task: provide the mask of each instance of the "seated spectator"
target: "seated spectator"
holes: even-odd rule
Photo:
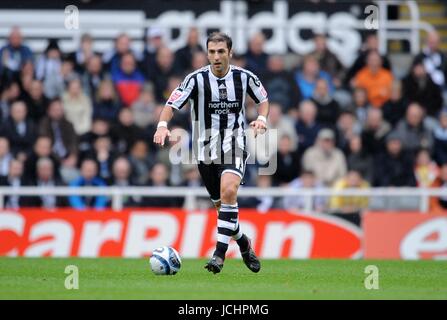
[[[8,41],[0,50],[0,82],[8,83],[16,77],[22,68],[25,63],[33,60],[33,56],[32,52],[29,47],[23,44],[23,38],[19,27],[15,26],[11,30],[9,34]]]
[[[390,98],[382,107],[384,119],[393,127],[397,124],[398,121],[405,117],[405,115],[408,104],[407,96],[404,96],[402,90],[402,82],[398,80],[393,81]]]
[[[9,140],[6,137],[0,136],[0,177],[4,177],[8,175],[10,163],[13,160],[13,156],[10,150]]]
[[[291,181],[288,185],[289,188],[297,190],[306,189],[311,189],[318,190],[323,188],[323,185],[317,181],[315,176],[313,172],[304,170],[301,173],[299,177]],[[287,210],[292,210],[296,211],[301,212],[307,209],[307,205],[308,198],[305,196],[284,196],[282,203],[282,207]],[[314,196],[312,202],[312,211],[317,212],[322,212],[325,207],[325,198],[320,196]]]
[[[277,168],[273,176],[273,185],[278,186],[282,186],[288,183],[292,180],[296,178],[300,170],[300,157],[297,151],[293,151],[292,147],[293,148],[290,137],[288,135],[284,135],[279,137],[278,151],[275,156],[277,163]]]
[[[410,152],[414,155],[418,149],[422,148],[426,148],[432,151],[433,143],[433,138],[432,133],[423,120],[424,120],[424,112],[421,106],[417,103],[411,103],[408,107],[405,118],[400,121],[397,125],[395,130],[397,134],[401,137],[403,149]]]
[[[93,102],[93,118],[101,118],[106,119],[110,122],[114,122],[117,120],[119,111],[121,107],[119,100],[112,81],[108,80],[103,80],[99,85],[95,98]]]
[[[322,78],[326,80],[329,86],[329,91],[332,95],[334,91],[334,86],[331,79],[330,75],[326,72],[320,70],[320,66],[317,59],[311,55],[307,55],[303,61],[302,70],[298,70],[295,74],[296,85],[297,84],[299,88],[303,99],[310,99],[315,89],[316,85],[318,79]]]
[[[27,107],[23,101],[16,101],[11,105],[10,116],[0,128],[0,135],[7,137],[10,143],[12,153],[21,160],[25,160],[27,155],[32,149],[32,147],[36,138],[36,128],[33,122],[27,118]]]
[[[112,175],[110,182],[110,186],[124,188],[135,185],[131,178],[131,171],[132,169],[130,163],[127,158],[123,157],[119,157],[113,162]],[[123,207],[136,207],[140,205],[141,200],[141,196],[123,196],[122,199],[123,203]]]
[[[111,74],[119,73],[121,66],[123,57],[127,54],[131,54],[136,60],[140,61],[142,57],[141,57],[131,48],[132,44],[132,41],[128,35],[124,33],[120,33],[116,38],[114,44],[114,48],[103,55],[103,62],[105,66],[105,70]]]
[[[23,163],[16,159],[10,161],[9,169],[7,176],[0,177],[0,186],[9,187],[13,190],[19,190],[23,186],[29,186],[29,182],[23,176]],[[21,207],[26,205],[26,197],[17,195],[10,195],[4,197],[4,208],[7,209],[17,210]]]
[[[374,186],[381,187],[412,187],[416,186],[416,182],[413,169],[413,157],[402,149],[402,141],[400,135],[393,132],[386,137],[386,151],[378,155],[375,160],[374,171]]]
[[[429,207],[429,211],[432,213],[437,213],[441,212],[443,213],[447,212],[447,196],[442,196],[440,197],[432,197],[430,198]],[[431,187],[436,188],[440,188],[446,191],[442,194],[447,195],[447,163],[444,163],[440,168],[440,172],[438,177],[432,185]]]
[[[439,169],[436,163],[431,159],[430,152],[426,149],[420,149],[417,153],[415,159],[414,174],[416,179],[416,183],[418,187],[430,187],[435,181],[438,177],[439,173]]]
[[[157,26],[152,26],[146,31],[145,47],[143,53],[143,60],[141,64],[141,71],[142,69],[146,79],[151,79],[151,77],[154,73],[156,62],[156,57],[159,49],[165,46],[163,39],[164,30]]]
[[[184,180],[182,184],[182,186],[193,187],[201,187],[203,186],[203,182],[201,178],[200,173],[196,165],[194,164],[189,164],[191,165],[187,165],[183,166],[183,174]]]
[[[315,174],[316,178],[326,186],[332,186],[335,182],[346,174],[346,160],[344,155],[339,149],[335,147],[335,136],[333,131],[329,129],[322,129],[318,134],[317,140],[314,146],[308,149],[304,154],[302,161],[302,166],[303,170],[311,171]]]
[[[370,103],[369,102],[367,93],[365,89],[364,88],[356,87],[353,92],[352,97],[352,107],[347,109],[351,110],[355,113],[356,117],[361,125],[364,126],[366,121],[368,112],[372,107]]]
[[[26,96],[26,93],[30,91],[33,80],[35,80],[35,73],[34,66],[33,62],[30,60],[25,63],[20,71],[19,78],[19,82],[21,87],[21,91],[22,97],[24,100]]]
[[[239,208],[255,208],[258,212],[263,213],[267,213],[271,209],[278,207],[276,199],[272,196],[268,195],[268,193],[264,193],[266,194],[262,196],[252,197],[240,197],[238,201]],[[257,188],[262,189],[270,188],[272,185],[272,177],[269,175],[259,175],[257,178],[257,185],[256,183]]]
[[[36,67],[36,79],[43,82],[44,90],[45,95],[50,99],[58,97],[62,94],[65,88],[64,79],[62,72],[62,53],[59,47],[58,43],[56,39],[50,39],[47,47],[42,55],[37,62]]]
[[[149,149],[147,144],[144,140],[140,139],[135,141],[130,150],[129,160],[131,165],[133,169],[132,176],[132,180],[138,185],[145,185],[148,181],[149,176],[149,172],[155,162],[154,157],[149,154]]]
[[[112,166],[114,162],[118,155],[113,149],[111,142],[111,138],[105,135],[97,137],[93,144],[93,149],[88,153],[85,158],[94,159],[98,165],[98,177],[102,178],[106,182],[110,181],[112,174]]]
[[[348,170],[353,170],[359,172],[368,182],[372,183],[374,175],[374,163],[373,156],[365,151],[362,145],[362,140],[359,135],[355,135],[351,137],[349,143],[349,147],[347,155],[347,162]]]
[[[317,79],[316,86],[311,99],[317,107],[317,121],[321,126],[326,128],[335,129],[335,124],[337,120],[340,113],[340,107],[338,103],[333,98],[330,94],[329,89],[328,82],[324,79]]]
[[[63,106],[61,100],[55,99],[50,102],[47,111],[47,115],[40,121],[39,125],[38,134],[44,136],[50,137],[53,142],[53,146],[52,147],[54,155],[61,161],[65,161],[66,159],[77,155],[78,151],[78,142],[74,127],[65,117]]]
[[[377,107],[381,107],[385,102],[389,100],[390,96],[393,79],[393,75],[390,71],[383,67],[382,59],[380,55],[377,51],[372,51],[368,54],[366,66],[358,72],[353,80],[353,86],[363,88],[367,91],[368,99],[372,106]]]
[[[128,153],[131,145],[137,140],[143,138],[143,133],[142,129],[137,126],[134,119],[132,111],[128,108],[124,108],[120,110],[118,117],[118,123],[112,126],[110,133],[115,148],[118,153]]]
[[[191,67],[186,72],[186,74],[188,74],[203,67],[207,66],[209,62],[208,61],[207,54],[203,51],[195,51],[192,56]]]
[[[101,178],[97,176],[98,172],[98,166],[94,159],[86,159],[82,161],[81,166],[80,173],[81,173],[80,177],[74,180],[69,184],[71,188],[90,187],[88,186],[97,187],[105,187],[106,185],[105,181]],[[106,196],[98,195],[89,195],[85,196],[77,195],[70,195],[69,198],[69,202],[71,207],[77,210],[85,210],[89,208],[93,208],[97,210],[101,210],[106,208],[108,200]]]
[[[130,106],[137,99],[145,80],[143,75],[139,69],[137,69],[137,65],[135,57],[131,53],[127,53],[122,56],[119,67],[117,70],[111,72],[111,76],[114,84],[115,84],[120,100],[123,104],[126,107]]]
[[[93,121],[91,130],[85,134],[80,137],[79,148],[80,158],[82,159],[86,157],[93,152],[94,148],[93,149],[94,143],[98,137],[107,136],[111,136],[110,122],[105,119],[101,118],[94,118]]]
[[[95,54],[89,58],[86,62],[86,68],[81,75],[82,86],[84,93],[92,99],[94,99],[100,85],[104,80],[110,80],[110,75],[103,69],[102,60],[100,55]]]
[[[52,169],[54,169],[54,174],[56,178],[60,178],[59,173],[59,166],[60,166],[58,158],[53,154],[52,149],[52,141],[50,137],[46,136],[39,136],[36,141],[31,152],[24,163],[24,177],[29,181],[35,181],[37,172],[36,171],[36,164],[40,158],[44,158],[49,159],[52,163]]]
[[[349,148],[349,143],[350,139],[356,135],[360,134],[361,130],[361,126],[357,120],[356,116],[348,110],[343,110],[340,115],[337,121],[336,126],[336,144],[338,148],[346,154]]]
[[[434,145],[433,149],[434,159],[439,165],[447,163],[447,107],[440,112],[439,119],[439,124],[434,130],[433,135]]]
[[[368,110],[366,121],[362,131],[361,136],[363,148],[367,154],[372,155],[376,155],[385,151],[385,142],[386,136],[391,132],[391,127],[383,118],[382,112],[380,109],[372,108]]]
[[[320,65],[321,69],[329,74],[333,80],[335,87],[340,88],[342,85],[342,81],[344,78],[344,68],[343,66],[335,54],[331,52],[327,45],[327,40],[324,34],[319,33],[315,35],[314,39],[315,49],[311,54],[316,57]]]
[[[2,93],[0,89],[1,96],[0,99],[0,124],[5,122],[8,118],[10,114],[11,105],[18,100],[20,100],[21,92],[20,86],[18,82],[14,81],[5,86],[5,87]]]
[[[156,163],[152,168],[150,172],[149,181],[147,186],[156,187],[166,187],[170,186],[169,181],[169,176],[168,167],[161,163]],[[143,207],[182,207],[184,199],[180,197],[169,196],[165,197],[153,196],[148,197],[144,197],[142,203]]]
[[[441,38],[439,33],[435,30],[428,33],[426,40],[426,44],[422,50],[422,52],[415,57],[414,61],[422,61],[427,71],[430,75],[433,82],[438,85],[441,89],[445,90],[447,81],[447,58],[446,54],[442,52],[441,47]]]
[[[149,78],[153,82],[155,95],[158,102],[163,103],[167,100],[166,93],[170,78],[175,75],[174,64],[174,55],[171,50],[167,47],[160,47],[157,52],[155,64],[155,68]],[[171,93],[169,91],[168,95]]]
[[[265,38],[264,34],[261,32],[257,32],[250,38],[247,51],[245,55],[246,63],[246,68],[250,71],[256,74],[261,74],[266,71],[267,67],[267,63],[268,55],[264,52]]]
[[[430,76],[427,72],[425,68],[422,60],[415,60],[410,72],[403,80],[403,94],[410,102],[416,102],[421,105],[427,115],[436,118],[441,108],[443,103],[442,90],[438,85],[434,83]]]
[[[177,74],[186,74],[191,68],[194,53],[199,52],[203,52],[203,48],[200,44],[199,32],[197,28],[193,27],[189,31],[186,45],[175,52],[174,69]]]
[[[31,120],[37,124],[45,116],[47,107],[49,103],[49,99],[44,95],[43,86],[42,82],[38,80],[32,80],[30,86],[29,91],[25,92],[24,97],[24,101],[27,107],[27,117]]]
[[[89,131],[91,127],[93,110],[91,101],[89,97],[82,91],[82,87],[79,78],[74,78],[69,82],[67,90],[62,97],[64,112],[67,120],[72,123],[76,133],[79,136]]]
[[[40,188],[47,188],[51,187],[64,186],[64,183],[60,179],[56,178],[56,171],[53,164],[53,161],[49,158],[42,157],[38,159],[35,165],[36,176],[34,180],[31,181],[31,185]],[[68,201],[66,197],[62,196],[56,196],[52,194],[45,194],[43,195],[39,195],[28,197],[26,197],[26,205],[30,207],[40,208],[48,210],[53,210],[57,208],[65,207],[68,205]]]
[[[81,75],[87,68],[90,59],[96,55],[98,58],[98,53],[93,50],[93,39],[91,35],[87,33],[83,33],[80,40],[80,45],[78,49],[68,55],[69,59],[73,62],[75,71]]]
[[[131,106],[131,110],[132,110],[136,125],[143,129],[147,127],[150,124],[152,124],[158,121],[158,114],[155,113],[156,105],[156,101],[152,85],[145,85],[142,90],[138,98]]]
[[[295,83],[294,77],[292,73],[285,69],[284,60],[284,56],[272,55],[268,57],[266,71],[262,74],[259,75],[266,90],[269,94],[269,99],[270,103],[277,103],[283,107],[283,113],[287,113],[291,109],[297,106],[301,99],[301,94],[298,87]]]
[[[330,209],[334,215],[344,218],[360,226],[360,212],[368,207],[368,196],[333,196],[330,200]],[[346,189],[369,189],[370,186],[368,182],[364,180],[360,172],[354,170],[350,170],[347,175],[336,182],[333,187],[333,191],[340,191]]]
[[[299,118],[295,126],[296,131],[298,138],[298,146],[300,154],[302,154],[310,147],[314,145],[317,135],[321,128],[320,124],[316,120],[317,110],[315,104],[311,101],[302,101],[299,107]]]

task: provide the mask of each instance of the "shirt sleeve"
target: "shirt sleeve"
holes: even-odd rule
[[[252,99],[258,104],[268,100],[268,96],[266,91],[258,77],[255,75],[250,73],[248,76],[248,79],[247,92]]]
[[[195,77],[190,76],[190,77],[185,78],[183,82],[172,92],[166,104],[167,105],[179,110],[180,109],[187,103],[192,94],[195,89],[196,85]]]

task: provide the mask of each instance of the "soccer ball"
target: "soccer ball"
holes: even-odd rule
[[[181,266],[181,259],[178,253],[173,247],[164,246],[154,250],[150,258],[150,263],[151,269],[155,275],[175,275],[180,270]]]

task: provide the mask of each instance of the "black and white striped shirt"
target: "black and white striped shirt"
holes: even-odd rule
[[[267,100],[267,93],[257,76],[245,69],[231,65],[228,73],[222,78],[217,77],[212,73],[210,65],[199,69],[187,76],[184,80],[172,93],[166,104],[176,109],[180,109],[188,102],[190,103],[193,134],[193,150],[198,161],[214,160],[233,149],[246,150],[246,141],[244,128],[246,127],[245,110],[245,101],[247,93],[258,105]]]

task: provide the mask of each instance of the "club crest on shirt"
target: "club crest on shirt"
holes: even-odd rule
[[[224,83],[221,83],[218,88],[219,90],[219,98],[220,100],[224,100],[227,99],[227,89]]]

